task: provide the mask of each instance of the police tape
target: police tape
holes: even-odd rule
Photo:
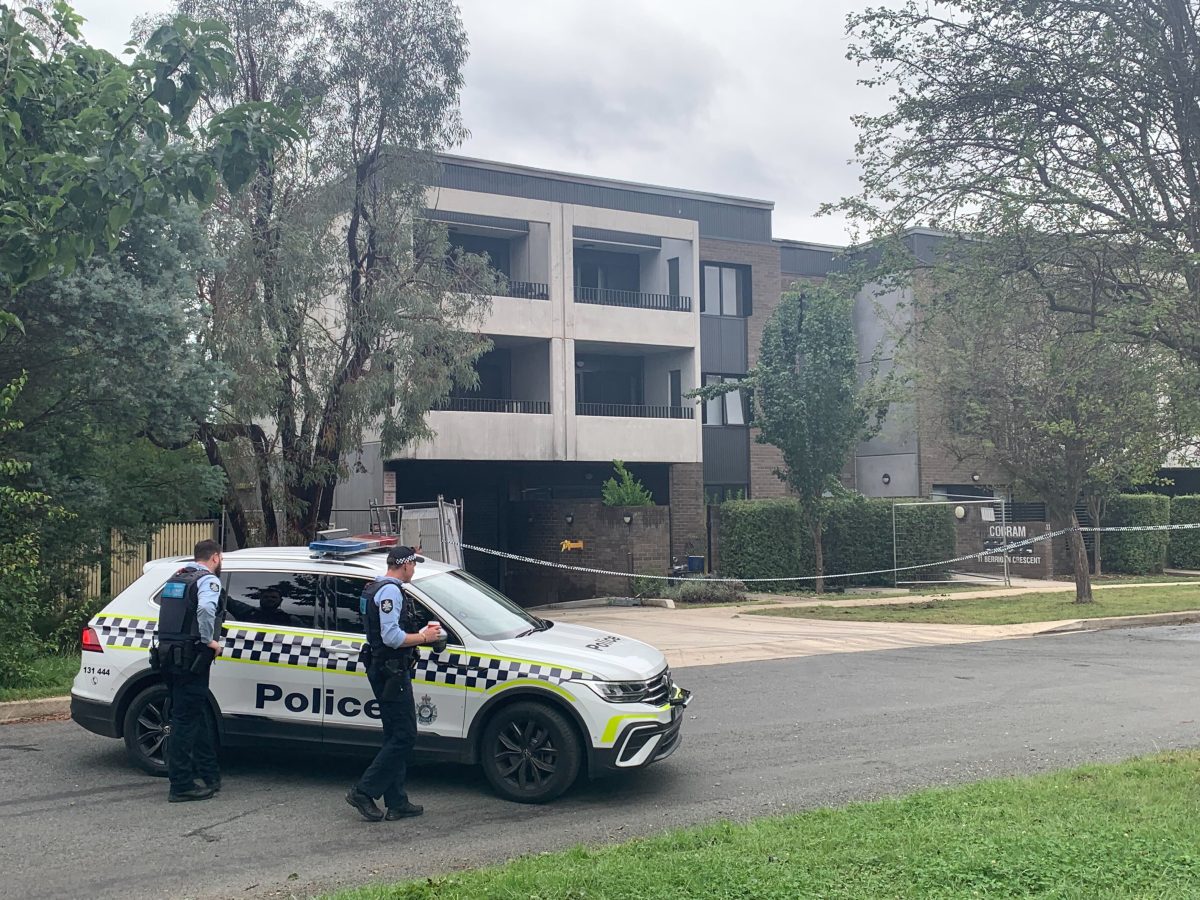
[[[1200,523],[1183,523],[1179,524],[1140,526],[1075,526],[1044,533],[1027,539],[973,553],[934,562],[854,572],[817,575],[802,575],[753,578],[705,577],[706,582],[723,582],[743,584],[814,581],[819,577],[825,580],[868,576],[946,567],[958,563],[989,556],[999,555],[1074,532],[1079,533],[1188,530],[1200,528]],[[465,543],[457,542],[462,549],[523,563],[556,569],[590,574],[661,581],[675,581],[688,577],[683,575],[661,575],[626,572],[573,565],[540,559]]]

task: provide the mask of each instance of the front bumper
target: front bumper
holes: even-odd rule
[[[641,768],[669,757],[679,746],[682,740],[681,729],[684,716],[683,712],[691,699],[691,691],[676,687],[669,704],[671,708],[671,719],[666,722],[647,720],[630,722],[620,731],[612,747],[591,749],[589,771],[592,778],[612,772]]]
[[[120,733],[115,720],[114,709],[111,704],[82,698],[72,694],[70,706],[71,719],[89,731],[107,737],[119,737]]]

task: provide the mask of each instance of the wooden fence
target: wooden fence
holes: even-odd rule
[[[108,591],[104,591],[103,565],[92,566],[87,570],[84,583],[85,596],[92,600],[106,593],[113,597],[141,577],[145,563],[158,558],[174,556],[191,556],[196,543],[205,539],[217,539],[217,522],[213,519],[166,523],[161,526],[148,541],[124,541],[117,531],[112,532],[110,545]]]

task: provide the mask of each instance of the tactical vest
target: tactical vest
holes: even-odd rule
[[[395,583],[385,580],[371,582],[364,590],[362,596],[362,601],[365,605],[366,635],[372,661],[382,662],[391,659],[408,659],[412,652],[411,648],[392,648],[383,643],[379,608],[375,601],[375,596],[386,585]],[[403,606],[406,602],[406,596],[401,588],[401,600],[402,608],[398,612],[402,628],[407,629]]]
[[[198,582],[204,576],[212,574],[205,568],[183,568],[176,572],[165,584],[160,595],[160,613],[157,632],[159,642],[163,644],[176,642],[193,643],[201,638],[197,616],[198,606]]]

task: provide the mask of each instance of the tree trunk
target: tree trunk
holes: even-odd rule
[[[1079,529],[1079,522],[1076,514],[1072,510],[1069,520],[1072,529],[1066,534],[1069,554],[1073,564],[1076,592],[1075,603],[1088,603],[1093,602],[1092,590],[1087,555],[1082,533]]]
[[[1091,524],[1094,528],[1100,528],[1104,505],[1103,500],[1097,496],[1089,496],[1087,505]],[[1093,532],[1093,561],[1092,574],[1097,577],[1102,574],[1101,534],[1098,530]]]
[[[810,527],[813,543],[814,554],[815,592],[819,594],[824,594],[822,522],[818,516],[810,516]]]

